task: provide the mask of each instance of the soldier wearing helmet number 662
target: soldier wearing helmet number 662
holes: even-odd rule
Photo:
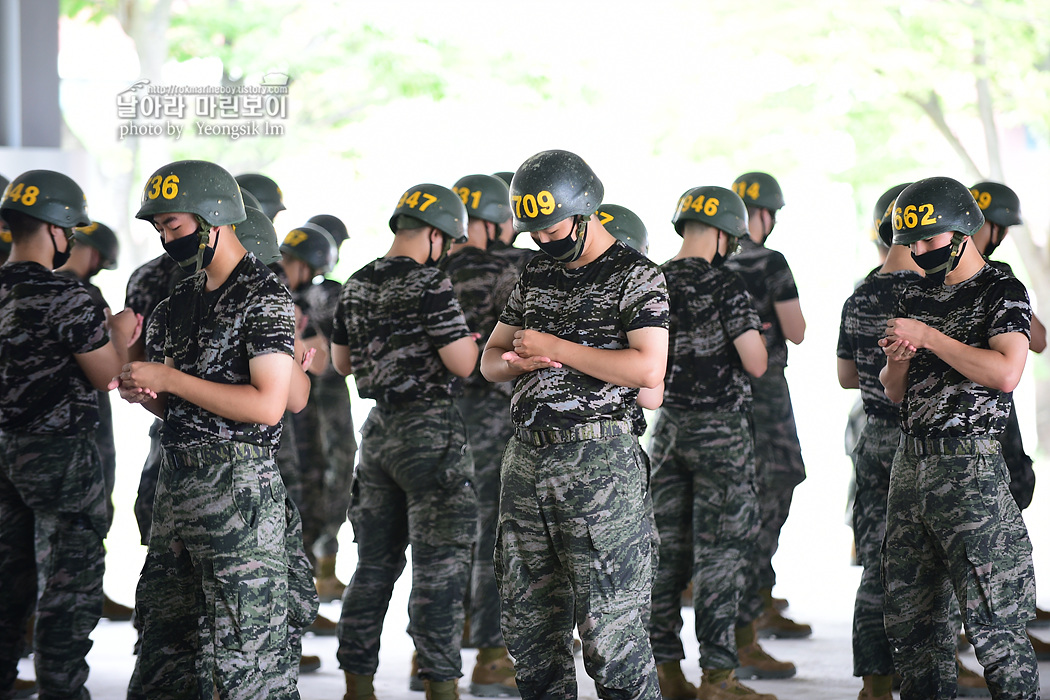
[[[901,700],[956,697],[955,637],[948,618],[951,593],[957,594],[965,626],[993,698],[1036,698],[1039,686],[1036,658],[1024,628],[1034,615],[1035,585],[1028,533],[1009,488],[998,438],[1007,424],[1011,393],[1020,379],[1028,350],[1031,312],[1025,286],[985,263],[971,237],[985,221],[970,191],[952,178],[935,177],[915,182],[900,193],[893,208],[893,244],[908,245],[926,277],[901,291],[895,317],[887,320],[885,337],[877,341],[887,356],[880,377],[890,400],[901,403],[900,417],[903,434],[891,468],[882,564],[885,587],[885,627],[893,649],[895,670],[902,675]]]

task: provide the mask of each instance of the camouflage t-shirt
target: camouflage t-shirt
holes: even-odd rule
[[[135,270],[129,278],[126,288],[125,306],[142,315],[144,320],[144,328],[148,327],[151,315],[159,303],[170,295],[176,284],[186,276],[182,268],[170,257],[165,253],[145,263]]]
[[[763,325],[768,355],[768,364],[772,367],[785,367],[787,363],[787,344],[775,311],[775,303],[798,299],[798,292],[793,276],[785,258],[780,252],[756,244],[746,236],[740,240],[740,247],[737,253],[726,260],[725,267],[737,273],[742,277]]]
[[[1003,333],[1018,332],[1030,336],[1031,311],[1027,293],[1022,283],[987,265],[967,281],[954,285],[935,284],[925,279],[906,287],[899,298],[896,317],[916,319],[967,345],[988,349],[990,338]],[[998,435],[1004,431],[1010,411],[1010,394],[975,384],[928,350],[920,349],[910,363],[906,394],[901,406],[902,431],[917,437],[980,437]]]
[[[168,322],[169,299],[164,298],[155,308],[150,317],[150,322],[146,325],[143,333],[145,349],[145,359],[149,362],[164,362],[164,348],[165,334]]]
[[[668,364],[665,378],[664,405],[687,410],[727,412],[750,410],[752,401],[750,380],[744,369],[733,342],[747,330],[760,330],[760,322],[748,292],[739,276],[722,268],[712,266],[702,258],[691,257],[667,262],[661,266],[666,278],[670,304],[670,336]]]
[[[194,275],[177,284],[168,301],[165,327],[152,323],[150,333],[162,332],[165,357],[173,358],[175,369],[208,381],[225,384],[248,384],[251,380],[249,362],[252,358],[272,353],[293,354],[294,332],[294,314],[290,294],[273,272],[248,252],[219,288],[210,292],[205,290],[206,275]],[[280,444],[281,422],[273,426],[229,420],[174,395],[169,395],[161,443],[168,448],[187,448],[228,441],[236,441],[274,448]]]
[[[632,249],[617,243],[595,260],[579,268],[569,269],[546,254],[537,256],[526,267],[515,287],[500,320],[504,324],[551,334],[580,345],[615,350],[629,348],[627,333],[644,327],[668,327],[668,298],[664,277],[658,266]],[[615,385],[590,376],[568,366],[547,368],[526,373],[515,378],[512,402],[512,420],[516,426],[538,430],[563,430],[602,420],[630,420],[638,391]]]
[[[518,277],[518,269],[507,259],[474,247],[466,247],[443,259],[442,267],[448,275],[471,332],[480,333],[479,350],[483,349],[504,308]],[[472,374],[460,382],[463,386],[475,389],[503,391],[509,398],[511,389],[510,382],[495,384],[487,382],[477,367]]]
[[[862,401],[866,415],[896,420],[899,415],[899,406],[890,401],[879,378],[879,374],[886,363],[886,356],[878,342],[885,334],[887,321],[895,315],[899,296],[904,288],[923,278],[921,274],[908,270],[901,270],[893,272],[869,275],[846,301],[842,308],[837,350],[837,357],[855,362],[857,368]]]
[[[80,282],[74,278],[55,274],[40,264],[28,262],[8,262],[0,268],[0,420],[0,431],[23,434],[71,435],[94,431],[99,419],[97,394],[73,356],[103,348],[109,342],[104,308],[93,300]]]
[[[410,258],[400,256],[375,260],[354,273],[344,285],[334,320],[332,343],[348,346],[353,373],[360,396],[375,399],[379,404],[393,405],[416,401],[450,398],[453,376],[441,360],[437,350],[471,334],[448,277],[439,268],[421,265]]]

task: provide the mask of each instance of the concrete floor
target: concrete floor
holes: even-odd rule
[[[799,674],[793,679],[770,681],[748,681],[749,685],[762,692],[775,694],[780,700],[851,700],[859,693],[860,683],[851,674],[850,616],[858,569],[845,567],[823,578],[821,589],[830,594],[820,599],[828,605],[813,605],[811,596],[802,596],[788,613],[814,625],[814,637],[804,640],[764,640],[763,647],[777,658],[794,661]],[[95,699],[112,700],[123,698],[133,665],[131,650],[134,640],[134,631],[129,623],[116,623],[102,620],[94,634],[95,644],[89,656],[91,671],[88,687]],[[393,603],[385,625],[375,691],[379,700],[423,700],[422,693],[410,692],[407,686],[412,645],[406,633],[407,580],[404,576],[395,590]],[[322,669],[301,678],[299,686],[302,700],[340,700],[345,689],[342,675],[335,658],[337,643],[334,637],[317,637],[310,635],[304,641],[304,652],[322,657]],[[687,678],[694,682],[700,682],[695,640],[689,632],[692,628],[692,610],[685,609],[687,659],[683,665]],[[593,684],[586,675],[581,659],[577,657],[580,698],[597,698]],[[463,650],[464,677],[461,681],[461,692],[468,698],[469,675],[474,663],[474,651]],[[322,604],[322,614],[334,618],[338,617],[338,603]],[[32,677],[32,661],[24,660],[20,664],[21,678]],[[963,657],[971,668],[978,668],[971,651]],[[1041,673],[1045,678],[1050,669],[1050,663],[1042,663]],[[1050,629],[1044,629],[1039,636],[1050,637]]]

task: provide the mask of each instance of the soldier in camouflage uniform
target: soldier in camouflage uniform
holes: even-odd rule
[[[1005,238],[1010,226],[1023,224],[1020,215],[1019,199],[1014,191],[1005,185],[993,182],[981,182],[970,188],[985,217],[985,224],[973,237],[973,241],[987,263],[1011,277],[1015,276],[1009,263],[990,259],[991,254]],[[1010,488],[1020,509],[1024,510],[1032,502],[1035,480],[1031,457],[1025,452],[1016,413],[1015,404],[1011,395],[1011,409],[1006,431],[1000,439],[1003,451],[1003,456],[1011,475]],[[1046,347],[1046,329],[1033,312],[1032,317],[1030,350],[1040,354]]]
[[[102,269],[112,270],[116,268],[119,254],[119,243],[115,233],[107,225],[93,221],[89,226],[74,229],[75,245],[66,264],[55,272],[78,279],[95,301],[106,309],[110,308],[101,291],[91,280]],[[113,505],[112,496],[115,484],[116,457],[113,433],[112,412],[108,391],[98,391],[99,425],[96,434],[96,442],[102,463],[106,486],[106,502],[108,525],[113,525]],[[112,620],[126,621],[131,619],[132,609],[115,602],[105,595],[102,616]]]
[[[970,237],[984,225],[984,217],[969,191],[952,178],[935,177],[915,182],[898,195],[893,211],[893,243],[910,246],[916,262],[926,273],[925,279],[904,289],[880,345],[888,357],[880,377],[890,400],[901,403],[902,437],[891,468],[882,572],[885,594],[885,622],[897,672],[902,676],[901,700],[956,697],[955,639],[949,617],[952,591],[958,597],[967,631],[993,698],[1036,698],[1039,686],[1036,659],[1024,627],[1034,614],[1035,585],[1028,533],[1010,491],[997,437],[1004,430],[1009,413],[1009,395],[1021,377],[1029,343],[1030,305],[1023,284],[986,264]]]
[[[494,255],[505,258],[512,263],[520,274],[530,260],[538,255],[540,251],[535,249],[514,247],[514,243],[518,235],[513,226],[511,214],[508,208],[506,219],[495,226],[489,233],[489,251]],[[493,176],[505,183],[509,187],[514,173],[507,171],[503,171],[492,174]]]
[[[477,543],[474,552],[469,603],[469,640],[478,650],[477,661],[471,676],[470,693],[477,696],[517,695],[513,667],[500,628],[500,607],[493,562],[499,494],[499,471],[502,454],[513,431],[510,419],[510,383],[488,383],[477,369],[459,383],[460,390],[456,403],[467,427],[469,444],[475,467],[475,485],[478,495]],[[503,181],[493,176],[478,174],[461,177],[453,187],[465,205],[468,215],[467,242],[453,246],[441,265],[449,276],[469,327],[478,337],[479,350],[483,348],[505,305],[518,276],[518,270],[510,260],[487,251],[497,229],[510,218],[510,193]]]
[[[469,579],[470,552],[476,535],[477,501],[473,486],[473,464],[467,443],[466,428],[451,398],[453,376],[466,377],[474,370],[478,350],[447,276],[435,267],[453,242],[466,240],[467,213],[459,197],[446,187],[423,183],[404,192],[388,224],[396,236],[387,255],[364,266],[345,282],[333,324],[332,361],[342,374],[354,373],[360,395],[377,401],[362,429],[361,455],[351,493],[349,515],[358,547],[358,567],[344,595],[340,620],[338,658],[347,680],[346,700],[364,700],[374,696],[373,677],[378,666],[379,640],[393,587],[404,568],[406,546],[412,545],[412,588],[409,601],[409,627],[428,698],[443,700],[458,697],[458,679],[461,675],[460,644],[464,620],[463,598]]]
[[[346,586],[337,578],[335,571],[338,548],[338,532],[345,522],[356,454],[358,447],[346,379],[330,365],[311,384],[311,398],[306,410],[317,416],[310,456],[304,456],[304,484],[306,501],[319,504],[308,530],[303,526],[307,544],[315,563],[316,584],[322,600],[339,600]],[[331,337],[334,314],[342,288],[341,283],[326,276],[308,287],[301,300],[310,315],[310,324],[303,333],[309,343],[311,336],[327,345]],[[310,217],[307,223],[319,225],[331,236],[335,246],[335,257],[327,273],[338,263],[341,244],[349,238],[346,227],[340,219],[332,215],[321,214]]]
[[[125,305],[144,317],[144,326],[148,328],[152,315],[158,304],[169,296],[176,283],[185,277],[185,271],[168,254],[164,253],[145,263],[131,273],[126,286]],[[162,422],[158,417],[149,429],[150,447],[141,473],[134,510],[140,533],[140,542],[148,546],[153,504],[162,455],[160,436]],[[163,354],[153,355],[147,351],[145,332],[139,341],[130,348],[129,357],[130,361],[163,361]]]
[[[317,624],[321,617],[315,614],[317,606],[317,593],[310,573],[312,569],[303,540],[303,520],[300,514],[302,507],[300,500],[303,492],[302,473],[293,421],[297,414],[287,409],[282,419],[283,427],[280,446],[275,458],[288,494],[285,505],[286,519],[286,548],[289,566],[289,594],[298,610],[311,609],[309,630],[317,632]],[[288,282],[281,264],[282,256],[273,224],[260,209],[248,205],[246,197],[245,211],[246,219],[234,229],[240,243],[261,262],[274,272],[287,288]],[[299,657],[299,674],[317,671],[321,665],[320,657],[315,655],[301,655],[301,640],[304,630],[298,619],[289,618],[289,651],[292,658]],[[301,337],[300,311],[296,308],[295,358],[302,358],[302,369],[313,369],[318,348],[308,345]],[[326,619],[327,627],[334,630],[335,623]],[[327,353],[325,349],[322,362],[327,364]]]
[[[650,635],[664,699],[739,697],[776,700],[740,684],[733,671],[740,665],[735,628],[758,522],[754,456],[750,420],[751,398],[749,376],[762,376],[768,361],[758,316],[741,279],[722,265],[747,233],[747,215],[743,200],[727,188],[708,186],[687,190],[679,199],[672,222],[683,241],[678,255],[661,266],[669,286],[671,339],[662,408],[651,443],[653,504],[660,538],[660,563],[653,589],[653,611]],[[681,591],[693,580],[695,620],[703,676],[699,691],[684,680],[679,661],[685,657],[681,639]]]
[[[94,437],[99,418],[97,391],[105,389],[127,358],[127,345],[138,337],[142,318],[127,310],[109,318],[78,281],[52,273],[68,259],[74,227],[90,225],[82,189],[67,176],[52,171],[34,170],[19,175],[4,192],[0,213],[12,233],[11,255],[0,271],[0,565],[0,695],[13,694],[26,623],[36,606],[33,646],[37,684],[41,697],[88,698],[86,656],[92,644],[89,637],[101,614],[104,555],[103,540],[108,528],[105,481]]]
[[[530,233],[543,252],[526,266],[484,351],[481,372],[492,382],[515,381],[511,407],[515,431],[503,457],[495,562],[504,637],[515,661],[517,686],[523,698],[576,698],[577,686],[571,636],[575,624],[583,643],[584,663],[601,697],[659,698],[659,690],[647,627],[652,583],[653,535],[647,508],[647,473],[633,428],[631,408],[639,387],[656,387],[662,381],[667,355],[667,293],[660,269],[637,252],[616,242],[595,215],[603,196],[603,185],[579,155],[553,149],[529,157],[513,176],[511,191],[515,231]]]
[[[756,550],[756,566],[750,575],[756,578],[757,596],[747,595],[741,607],[741,625],[755,619],[758,635],[791,638],[809,637],[813,632],[809,625],[795,622],[781,615],[774,604],[772,592],[776,579],[771,560],[777,550],[781,530],[788,516],[794,488],[806,478],[787,382],[784,375],[788,353],[786,340],[797,345],[803,341],[805,325],[793,276],[784,255],[764,245],[776,224],[776,212],[785,205],[779,184],[772,176],[761,172],[749,172],[737,178],[731,187],[747,205],[750,236],[742,239],[739,251],[727,261],[727,267],[742,276],[761,319],[768,352],[768,368],[763,376],[751,378],[758,494],[760,507],[760,526]]]
[[[897,300],[902,291],[923,277],[906,246],[892,245],[892,205],[897,196],[910,182],[889,189],[877,201],[874,211],[874,224],[880,238],[890,247],[885,263],[862,282],[843,305],[837,351],[838,379],[843,388],[860,388],[866,422],[853,451],[856,483],[852,520],[858,563],[864,568],[856,597],[853,624],[853,674],[864,679],[860,700],[891,700],[892,684],[894,670],[892,652],[883,621],[884,593],[880,573],[880,552],[886,528],[886,504],[890,481],[890,468],[901,436],[898,407],[887,398],[878,376],[886,359],[877,341],[884,335],[887,320],[895,316]]]
[[[1005,238],[1010,226],[1021,225],[1019,198],[1013,190],[1007,186],[997,182],[981,182],[969,188],[985,217],[985,225],[974,235],[972,240],[988,264],[1011,277],[1016,277],[1009,263],[990,259],[991,254]],[[1010,490],[1019,508],[1023,511],[1032,503],[1036,479],[1031,458],[1025,451],[1016,412],[1016,406],[1011,393],[1010,412],[1005,432],[999,437],[1005,462],[1010,474]],[[1042,353],[1046,347],[1046,329],[1033,311],[1031,318],[1031,338],[1029,349],[1036,353]],[[1050,660],[1050,644],[1030,634],[1030,638],[1038,660]],[[1050,624],[1050,612],[1037,607],[1036,616],[1030,626]],[[965,677],[960,674],[960,685]]]
[[[327,337],[318,333],[313,308],[307,300],[314,276],[332,265],[335,253],[333,240],[321,227],[308,223],[289,232],[276,254],[275,268],[283,282],[289,287],[297,310],[297,343],[322,354],[323,359],[310,369],[316,380],[311,382],[310,391],[312,398],[323,381],[321,375],[335,371],[328,362]],[[327,470],[317,416],[317,407],[312,399],[300,413],[287,415],[285,421],[286,432],[278,456],[278,465],[283,473],[294,470],[295,490],[291,492],[302,518],[304,545],[311,571],[315,570],[312,549],[325,521],[325,506],[332,497],[326,495],[325,474]],[[334,558],[331,563],[331,574],[323,586],[319,580],[314,584],[320,600],[327,602],[339,598],[343,587],[334,578]],[[308,629],[320,636],[336,636],[337,622],[319,614]],[[349,486],[347,482],[343,501],[348,500]],[[336,373],[337,382],[343,378]]]
[[[234,177],[213,162],[181,161],[162,166],[146,183],[137,217],[151,222],[160,233],[166,252],[191,273],[156,310],[149,333],[158,334],[165,362],[132,362],[119,374],[120,395],[163,418],[162,443],[164,451],[147,554],[137,588],[136,609],[142,621],[142,642],[127,696],[134,698],[210,696],[214,684],[221,698],[298,697],[295,645],[289,629],[306,625],[317,598],[304,599],[294,594],[296,576],[290,570],[289,553],[297,549],[289,540],[288,496],[274,460],[285,409],[300,410],[307,400],[309,380],[293,360],[294,317],[290,295],[273,273],[241,244],[232,228],[247,217]]]

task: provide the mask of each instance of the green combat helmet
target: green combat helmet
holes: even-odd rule
[[[256,173],[247,173],[236,176],[236,180],[239,185],[252,193],[261,205],[263,211],[272,222],[278,213],[286,209],[283,203],[283,195],[275,181],[264,175]]]
[[[644,255],[648,254],[648,236],[646,226],[635,213],[623,206],[605,203],[598,208],[596,215],[601,223],[612,236],[626,245]]]
[[[983,226],[985,218],[969,190],[959,182],[949,177],[932,177],[912,183],[898,195],[894,205],[892,218],[893,244],[906,246],[919,241],[928,239],[945,232],[954,232],[953,245],[957,247],[956,237],[960,243],[962,238],[971,236]]]
[[[87,226],[74,228],[74,239],[80,243],[88,245],[98,250],[100,257],[99,265],[101,269],[111,270],[116,268],[120,249],[119,242],[115,233],[111,228],[99,222],[92,222]]]
[[[589,165],[578,155],[564,150],[548,150],[536,154],[525,161],[514,174],[510,188],[514,233],[528,233],[547,229],[570,217],[581,216],[586,221],[597,209],[604,198],[604,187]]]
[[[509,188],[513,178],[514,172],[508,171],[500,171],[492,174],[493,176],[498,178],[504,182],[507,186]]]
[[[289,231],[280,247],[280,252],[302,261],[316,274],[326,274],[334,266],[336,257],[336,245],[333,239],[325,229],[318,224],[309,222]]]
[[[141,197],[141,205],[135,217],[152,223],[156,215],[168,213],[189,213],[196,217],[200,226],[198,233],[198,251],[193,272],[199,271],[204,265],[205,250],[208,245],[210,228],[241,223],[247,218],[240,187],[230,173],[213,162],[194,160],[185,160],[170,163],[160,168],[148,179]]]
[[[466,208],[469,218],[475,218],[497,224],[503,224],[510,216],[510,196],[508,187],[502,180],[494,176],[479,174],[463,176],[456,182],[452,189],[455,193],[459,195]]]
[[[880,196],[873,212],[873,223],[878,236],[884,245],[888,248],[893,245],[892,206],[901,192],[912,183],[903,183],[892,187]]]
[[[338,250],[342,243],[349,238],[348,230],[342,220],[333,215],[325,214],[319,214],[309,218],[307,223],[316,224],[325,230],[330,236],[335,244],[338,259]]]
[[[235,234],[245,249],[250,252],[265,265],[269,266],[275,263],[280,262],[282,258],[278,246],[277,233],[272,223],[262,211],[251,207],[246,207],[246,220],[235,226]]]
[[[444,234],[453,242],[462,243],[467,241],[467,212],[460,197],[449,189],[440,185],[424,183],[408,189],[401,196],[388,224],[395,234],[400,228],[409,228],[405,226],[398,226],[399,217],[406,217],[436,228]]]
[[[761,172],[748,172],[738,177],[733,181],[732,190],[748,205],[756,206],[773,211],[781,209],[785,204],[782,191],[776,179],[767,173]]]
[[[69,230],[79,226],[86,226],[91,223],[87,210],[86,198],[80,186],[66,175],[51,170],[32,170],[21,174],[8,184],[3,194],[3,200],[0,204],[0,218],[7,211],[18,211],[42,221]]]
[[[684,223],[691,220],[711,226],[735,238],[741,238],[748,235],[748,220],[746,207],[742,199],[730,189],[717,186],[702,186],[687,190],[679,199],[671,221],[679,235],[683,235]]]
[[[165,213],[190,213],[199,218],[205,227],[215,227],[240,223],[245,220],[246,215],[240,188],[230,173],[217,164],[208,161],[184,160],[167,164],[156,171],[148,180],[141,197],[141,205],[135,217],[152,223],[154,216]]]
[[[1000,183],[987,181],[978,183],[969,189],[987,221],[1005,227],[1022,224],[1019,199],[1016,193],[1009,187]]]

